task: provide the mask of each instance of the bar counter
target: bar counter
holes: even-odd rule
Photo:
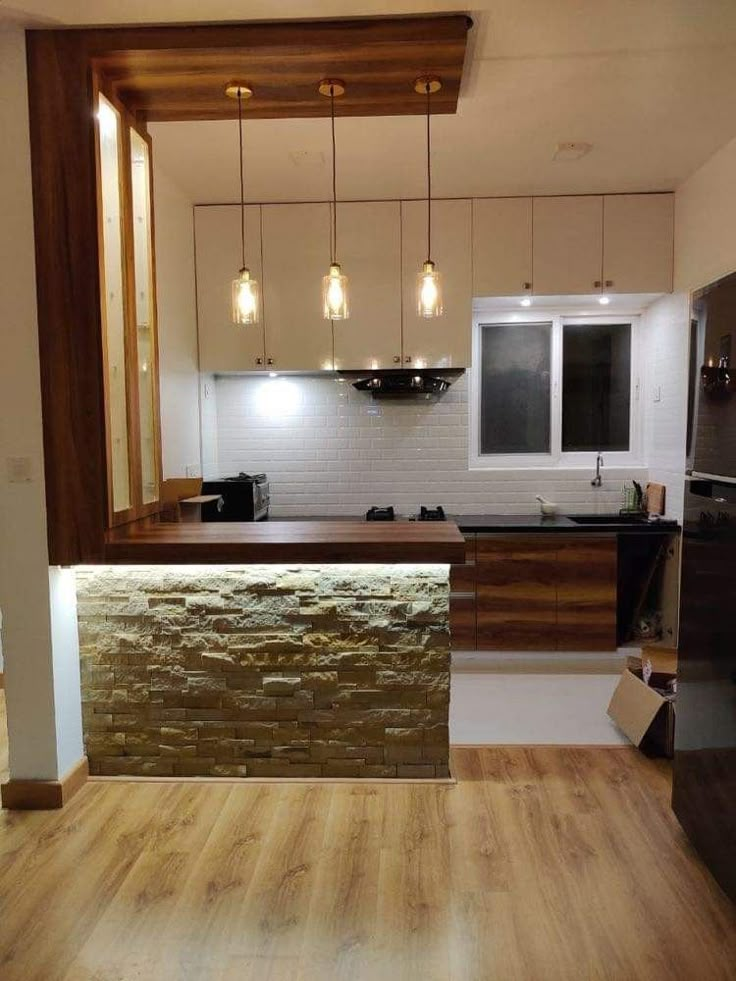
[[[464,559],[464,540],[454,523],[322,521],[209,524],[167,524],[148,521],[128,525],[109,533],[104,564],[76,568],[85,742],[92,775],[149,777],[446,779],[449,775],[449,565]]]

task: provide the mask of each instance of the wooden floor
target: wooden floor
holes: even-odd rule
[[[0,978],[4,981],[192,981],[261,979],[389,979],[475,981],[609,979],[616,981],[735,979],[736,975],[736,913],[692,853],[668,807],[669,779],[666,765],[649,762],[631,748],[517,748],[456,749],[453,760],[457,786],[89,783],[62,812],[0,812]]]

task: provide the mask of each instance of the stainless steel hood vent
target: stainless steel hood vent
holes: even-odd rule
[[[379,370],[367,375],[362,375],[352,383],[358,391],[370,392],[375,399],[399,398],[404,399],[427,399],[439,396],[445,392],[453,381],[462,373],[463,369],[440,370],[432,369],[398,369],[394,370]]]

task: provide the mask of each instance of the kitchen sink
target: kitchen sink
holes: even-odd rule
[[[647,523],[647,518],[639,515],[623,515],[618,514],[600,514],[568,515],[569,520],[577,524],[586,525],[626,525]]]

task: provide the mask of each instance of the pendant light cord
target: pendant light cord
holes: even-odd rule
[[[246,265],[245,256],[245,214],[244,191],[244,176],[243,143],[242,106],[242,91],[239,86],[237,91],[238,107],[238,117],[239,151],[240,149],[239,162],[240,198],[241,238],[241,269],[244,269]]]
[[[336,172],[336,149],[335,126],[335,104],[334,85],[330,84],[331,127],[332,153],[332,188],[333,196],[331,250],[331,264],[336,263],[337,243]]]
[[[426,115],[427,145],[427,262],[431,261],[431,151],[430,118],[430,82],[426,82]]]

